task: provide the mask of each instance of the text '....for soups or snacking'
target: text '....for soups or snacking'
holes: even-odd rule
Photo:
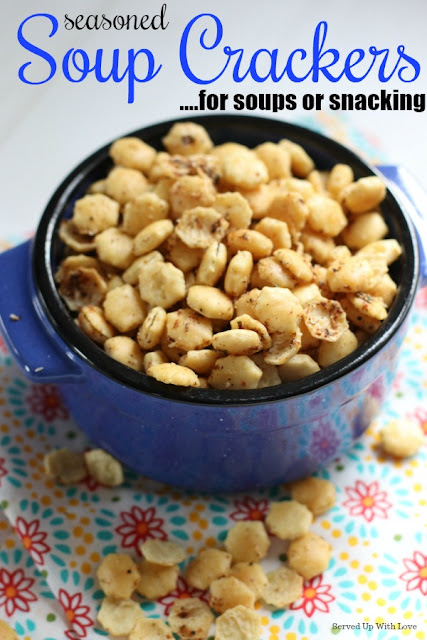
[[[386,83],[391,80],[410,84],[419,77],[421,70],[420,62],[406,52],[405,44],[399,45],[394,49],[371,45],[368,49],[356,48],[344,53],[328,44],[328,25],[326,21],[320,21],[315,28],[310,46],[289,51],[277,48],[260,48],[254,51],[246,51],[235,43],[228,43],[221,18],[211,13],[202,13],[192,18],[184,28],[177,53],[181,70],[188,79],[197,85],[210,85],[221,78],[231,77],[236,84],[247,80],[262,83],[266,81],[300,83],[307,80],[316,83],[323,79],[333,83],[346,79],[353,83],[361,83],[368,75],[377,77],[379,82]],[[162,70],[163,65],[156,57],[155,52],[147,48],[130,48],[126,51],[116,48],[111,50],[100,48],[90,53],[82,48],[71,48],[56,57],[48,50],[49,39],[55,37],[60,27],[59,19],[49,13],[36,13],[25,18],[18,27],[17,37],[20,45],[31,55],[18,69],[19,80],[29,85],[40,85],[48,82],[59,73],[70,83],[81,83],[88,77],[95,77],[99,83],[113,82],[127,85],[127,100],[129,104],[134,102],[136,85],[153,80]],[[95,20],[96,16],[71,18],[67,15],[64,19],[64,29],[141,29],[141,41],[145,29],[167,29],[166,10],[168,6],[163,5],[158,16],[144,16],[140,19],[135,16],[116,16],[111,19],[103,14],[102,19]],[[35,21],[42,21],[47,29],[44,42],[34,42],[29,24]]]

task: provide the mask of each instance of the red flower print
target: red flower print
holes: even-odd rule
[[[32,413],[40,415],[48,421],[51,421],[57,418],[60,419],[66,419],[69,415],[67,410],[63,404],[57,388],[53,385],[47,385],[33,384],[30,388],[30,392],[26,399]]]
[[[5,343],[0,334],[0,352],[7,353],[8,351]]]
[[[413,415],[414,417],[419,423],[421,427],[426,434],[427,436],[427,410],[421,407],[417,407]]]
[[[236,521],[257,520],[263,520],[268,510],[268,500],[264,499],[256,500],[250,497],[245,497],[241,500],[235,500],[234,504],[237,509],[230,514],[231,519]]]
[[[147,539],[152,538],[166,540],[167,536],[162,527],[164,521],[156,516],[155,508],[152,507],[144,511],[135,505],[129,512],[121,512],[120,516],[124,524],[116,528],[116,532],[122,537],[122,546],[126,548],[134,548],[140,554],[139,545]]]
[[[397,392],[399,392],[400,391],[402,382],[404,378],[404,375],[400,370],[396,375],[393,382],[393,389]]]
[[[418,294],[415,299],[415,307],[422,308],[427,308],[427,287],[425,287],[419,291]]]
[[[73,595],[69,594],[64,590],[60,588],[58,595],[58,599],[72,628],[72,631],[66,632],[67,637],[73,640],[76,638],[83,638],[87,637],[86,628],[92,626],[94,623],[88,615],[90,608],[87,606],[82,604],[82,593],[77,593]]]
[[[193,598],[198,598],[205,601],[208,605],[209,602],[207,592],[189,586],[186,582],[184,578],[180,576],[178,579],[176,588],[166,596],[156,601],[164,606],[164,614],[167,616],[172,605],[176,600],[192,597]]]
[[[7,470],[4,465],[6,459],[0,458],[0,487],[1,485],[1,478],[7,475]]]
[[[331,585],[329,585],[322,583],[323,578],[321,574],[304,583],[302,598],[297,601],[292,603],[289,608],[294,610],[301,609],[303,610],[306,616],[310,617],[317,611],[325,613],[329,613],[329,608],[328,603],[334,601],[335,597],[330,593]]]
[[[387,499],[387,492],[379,490],[379,486],[377,480],[369,484],[365,484],[362,480],[357,480],[354,487],[345,487],[348,498],[342,505],[348,507],[350,515],[355,516],[361,515],[367,522],[371,522],[375,518],[388,519],[387,511],[393,506]]]
[[[15,611],[30,612],[30,607],[29,603],[37,600],[36,596],[30,589],[34,583],[34,579],[26,577],[22,569],[18,569],[11,573],[4,569],[0,569],[0,611],[3,607],[8,617],[13,615]]]
[[[15,524],[16,531],[21,538],[23,545],[31,555],[35,563],[40,565],[44,564],[43,554],[47,553],[51,548],[44,542],[47,537],[47,533],[39,530],[40,525],[40,521],[36,519],[30,522],[26,522],[23,518],[18,517]]]
[[[91,476],[87,474],[86,478],[84,478],[82,482],[85,484],[88,490],[93,492],[97,490],[98,488],[102,486],[97,480]]]
[[[427,555],[425,555],[419,551],[415,551],[412,559],[404,559],[403,561],[407,571],[398,577],[406,582],[406,590],[411,591],[419,589],[424,596],[427,596]]]

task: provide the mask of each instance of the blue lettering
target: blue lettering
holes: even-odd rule
[[[227,67],[230,60],[229,56],[223,68],[216,77],[209,79],[202,79],[196,76],[191,69],[188,60],[188,54],[187,52],[189,36],[193,26],[200,18],[211,18],[214,20],[216,27],[216,34],[212,45],[206,44],[207,29],[204,29],[200,37],[200,45],[205,50],[211,50],[216,48],[222,40],[223,32],[222,24],[218,17],[212,14],[207,13],[203,14],[200,14],[193,18],[186,26],[183,33],[180,44],[180,60],[181,66],[186,76],[193,82],[197,84],[210,84],[222,76]]]
[[[383,60],[381,61],[379,70],[378,71],[378,77],[379,81],[384,83],[389,81],[391,79],[399,65],[400,57],[391,73],[387,77],[386,72],[386,65],[388,60],[389,54],[389,49],[385,49],[379,50],[376,47],[372,46],[369,49],[370,53],[376,57],[378,57],[384,54]]]
[[[280,81],[282,79],[286,72],[286,67],[284,68],[282,72],[279,76],[277,75],[278,55],[279,52],[278,49],[274,49],[271,54],[271,59],[272,63],[271,76],[272,81],[276,83]]]
[[[359,64],[364,59],[366,55],[364,49],[355,49],[349,53],[345,61],[344,72],[348,80],[355,83],[357,82],[361,82],[370,72],[375,63],[375,57],[369,67],[367,71],[361,76],[355,76],[352,71],[352,68]],[[356,57],[354,61],[351,58]]]
[[[120,53],[120,49],[114,49],[112,53],[112,67],[108,75],[104,76],[102,73],[103,51],[102,49],[98,49],[96,53],[94,69],[96,80],[101,83],[106,83],[111,77],[115,83],[119,82],[124,78],[119,78],[117,73],[119,61]]]
[[[248,69],[243,75],[239,75],[240,68],[244,51],[243,49],[232,50],[229,46],[224,46],[224,52],[228,57],[228,62],[231,57],[237,54],[237,59],[234,65],[233,74],[233,80],[238,83],[243,81],[247,77],[250,72],[250,66]]]
[[[354,49],[341,58],[339,50],[327,47],[328,22],[320,20],[314,31],[312,53],[300,47],[289,53],[284,67],[278,65],[279,49],[260,48],[248,54],[245,62],[245,49],[221,46],[224,32],[221,20],[213,13],[201,13],[190,20],[183,31],[179,51],[180,63],[185,76],[194,83],[200,85],[211,84],[223,76],[228,67],[232,67],[232,80],[240,84],[249,77],[258,84],[270,80],[277,83],[287,76],[291,82],[300,83],[309,78],[316,83],[323,77],[330,82],[336,83],[343,77],[353,83],[359,83],[367,77],[374,67],[378,69],[378,80],[383,83],[389,82],[396,74],[401,82],[408,83],[418,79],[422,67],[417,60],[407,54],[403,45],[397,47],[398,60],[394,63],[397,54],[386,48],[369,47],[369,52],[361,48]],[[80,83],[94,72],[97,82],[104,83],[110,80],[118,84],[126,79],[128,104],[134,103],[136,83],[144,83],[156,78],[163,65],[157,65],[152,51],[148,49],[128,49],[127,54],[127,65],[123,71],[119,71],[120,49],[113,49],[110,66],[105,65],[103,74],[104,49],[96,49],[93,67],[90,54],[83,49],[70,48],[64,55],[62,61],[62,71],[65,79],[72,83]],[[17,29],[17,38],[20,45],[34,56],[47,63],[48,69],[34,80],[29,79],[27,69],[35,62],[31,58],[18,69],[19,79],[26,84],[37,85],[46,83],[56,74],[57,64],[54,57],[45,50],[32,43],[24,34],[26,23],[38,17],[50,25],[49,39],[57,33],[59,24],[54,15],[47,13],[36,13],[23,20]],[[219,71],[208,77],[201,77],[193,70],[190,58],[190,50],[197,60],[202,53],[215,50],[224,58],[219,61]],[[105,28],[106,17],[103,13],[99,26],[95,16],[88,16],[87,28]],[[65,29],[77,27],[79,15],[74,22],[65,14]],[[196,49],[189,45],[196,37]],[[141,72],[142,59],[145,63],[145,73]],[[207,26],[203,27],[200,20],[207,22]],[[331,108],[337,108],[333,100]],[[116,27],[122,26],[117,19]],[[207,76],[202,70],[199,75]],[[300,74],[295,73],[301,67]],[[241,108],[239,101],[236,108]]]
[[[21,81],[27,84],[36,85],[43,84],[49,81],[56,74],[56,63],[54,58],[50,54],[29,42],[23,35],[23,28],[26,23],[34,18],[41,17],[50,20],[52,28],[49,37],[54,36],[58,29],[58,21],[53,15],[41,13],[39,14],[34,14],[26,18],[19,26],[17,36],[19,42],[23,48],[48,62],[50,69],[50,73],[45,79],[37,81],[31,81],[25,77],[25,70],[33,63],[27,62],[19,68],[18,75]]]
[[[412,82],[417,79],[420,74],[421,70],[421,66],[419,62],[410,56],[405,53],[405,46],[400,45],[396,48],[400,56],[400,60],[402,59],[407,62],[412,66],[414,73],[412,78],[405,79],[403,76],[403,72],[408,68],[408,66],[404,66],[398,71],[398,75],[399,79],[403,82]]]
[[[159,72],[162,66],[161,64],[155,69],[155,60],[151,51],[146,49],[141,49],[137,51],[133,49],[128,49],[128,64],[121,76],[119,72],[120,49],[113,49],[111,70],[108,75],[102,75],[102,65],[104,52],[101,48],[96,51],[95,64],[90,67],[90,62],[87,52],[81,49],[71,49],[66,52],[63,59],[62,68],[64,76],[69,82],[78,83],[83,81],[89,73],[94,72],[98,82],[104,83],[111,79],[116,83],[120,83],[128,76],[128,104],[133,103],[135,98],[135,82],[144,83],[154,78]],[[135,70],[135,64],[137,59],[141,54],[145,55],[147,60],[147,71],[145,77],[138,77]],[[77,78],[71,75],[70,69],[76,70],[80,74]]]
[[[270,51],[266,49],[258,49],[252,57],[250,66],[252,78],[257,82],[263,82],[272,77],[272,72],[274,67],[275,69],[277,62],[277,49]],[[270,60],[270,68],[267,74],[264,76],[259,75],[256,67],[258,58],[262,53],[266,53]],[[274,66],[272,65],[274,60]]]
[[[135,82],[144,83],[153,79],[159,72],[162,66],[160,64],[156,70],[155,67],[155,60],[151,51],[147,49],[141,49],[135,52],[134,49],[129,49],[128,54],[128,65],[123,76],[119,81],[123,79],[127,73],[129,74],[128,83],[128,103],[130,104],[134,102]],[[145,54],[148,66],[146,75],[143,79],[138,77],[135,72],[135,62],[140,54]]]
[[[94,70],[94,67],[90,68],[90,62],[86,51],[79,49],[72,49],[68,50],[64,56],[62,64],[62,68],[64,76],[69,82],[76,83],[82,82],[87,77],[88,73]],[[70,63],[70,59],[75,70],[76,70],[80,73],[80,77],[76,78],[72,77],[69,70]],[[83,65],[79,67],[79,56],[83,64]]]
[[[323,52],[323,47],[326,39],[328,26],[327,21],[320,21],[316,27],[313,42],[313,56],[312,79],[313,82],[319,82],[319,71],[321,71],[328,80],[332,82],[337,82],[342,76],[344,72],[343,72],[337,76],[333,76],[328,70],[328,68],[336,64],[340,57],[337,49],[329,49]],[[322,58],[328,54],[332,54],[332,61],[327,64],[320,65]]]
[[[307,79],[313,70],[311,68],[308,73],[304,76],[300,77],[295,75],[293,68],[293,64],[294,58],[299,52],[301,55],[301,60],[305,60],[307,57],[307,52],[303,49],[296,49],[289,55],[285,70],[290,80],[294,82],[301,82]]]

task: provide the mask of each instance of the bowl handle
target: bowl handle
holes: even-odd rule
[[[420,267],[421,287],[427,286],[427,194],[411,173],[402,167],[390,165],[380,165],[376,167],[391,184],[393,190],[397,198],[401,203],[413,224],[417,235],[420,255]]]
[[[0,332],[4,335],[5,342],[20,367],[29,379],[36,382],[66,382],[83,380],[82,370],[75,361],[75,356],[54,331],[42,310],[33,286],[32,269],[32,241],[30,240],[0,254]]]

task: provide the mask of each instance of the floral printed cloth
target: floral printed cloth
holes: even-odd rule
[[[27,383],[0,340],[0,502],[3,512],[0,522],[0,618],[12,624],[24,640],[92,639],[104,634],[96,625],[96,612],[102,598],[95,579],[95,570],[103,556],[114,551],[127,552],[138,558],[140,543],[148,538],[169,539],[182,543],[190,556],[200,548],[219,545],[235,521],[264,519],[270,501],[286,495],[284,486],[248,495],[202,496],[174,490],[127,472],[125,485],[117,489],[102,488],[89,479],[70,487],[56,485],[43,474],[42,458],[51,448],[65,446],[80,452],[91,445],[69,417],[55,386]],[[264,640],[305,640],[330,638],[333,633],[343,638],[370,637],[398,640],[404,632],[416,639],[427,638],[427,457],[425,449],[415,458],[401,462],[383,458],[378,448],[378,431],[388,421],[399,416],[416,419],[427,433],[427,288],[418,295],[412,323],[402,351],[399,370],[387,403],[379,419],[346,455],[324,469],[321,475],[337,485],[337,506],[316,520],[313,528],[334,546],[333,558],[326,573],[305,583],[303,598],[284,611],[261,610]],[[155,604],[140,598],[145,614],[164,617],[175,599],[189,593],[206,599],[206,594],[189,588],[181,577],[175,591]],[[283,558],[284,546],[275,540],[265,568],[276,566]],[[346,631],[333,624],[374,625],[374,629]],[[399,632],[375,627],[382,624],[401,623]],[[415,631],[403,625],[417,625]]]
[[[0,617],[14,627],[22,640],[93,640],[105,634],[96,623],[96,614],[103,596],[96,582],[95,571],[103,556],[112,552],[126,552],[138,559],[140,543],[148,538],[168,539],[182,543],[190,557],[200,548],[220,545],[233,522],[264,519],[270,501],[286,495],[285,486],[246,495],[203,496],[169,488],[126,471],[124,487],[109,490],[87,479],[74,486],[58,486],[43,474],[42,456],[53,448],[66,447],[80,452],[93,446],[70,418],[55,386],[30,384],[20,372],[0,340]],[[320,475],[331,480],[337,488],[337,504],[331,511],[316,519],[312,529],[333,545],[333,557],[327,572],[304,583],[303,597],[285,610],[260,609],[263,640],[326,640],[337,635],[340,639],[363,638],[398,640],[406,636],[419,640],[427,637],[427,456],[425,447],[415,458],[400,462],[383,457],[378,446],[379,428],[395,417],[415,418],[427,433],[427,288],[418,293],[410,330],[403,346],[397,375],[382,414],[348,453],[325,468]],[[175,591],[156,603],[138,598],[146,615],[165,618],[173,601],[188,594],[207,599],[207,594],[188,587],[181,576]],[[275,539],[264,568],[275,568],[285,557],[286,546]],[[327,433],[319,448],[328,445]],[[339,628],[353,623],[355,630]]]

